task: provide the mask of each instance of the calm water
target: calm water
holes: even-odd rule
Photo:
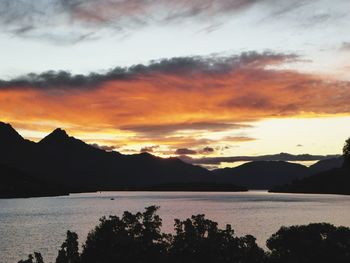
[[[0,199],[0,252],[2,263],[9,263],[16,262],[34,251],[41,251],[47,263],[54,260],[57,254],[57,250],[64,239],[66,230],[76,231],[81,241],[85,239],[87,234],[97,223],[101,216],[113,214],[120,215],[125,209],[134,212],[142,210],[146,206],[155,204],[161,206],[159,213],[163,219],[163,231],[172,232],[174,218],[185,219],[193,214],[204,213],[211,219],[219,222],[221,227],[230,222],[238,235],[251,234],[257,238],[259,244],[263,247],[266,240],[270,235],[278,230],[281,225],[304,224],[312,222],[328,222],[338,225],[350,226],[350,196],[322,195],[271,194],[261,191],[253,191],[244,193],[190,193],[178,192],[174,193],[136,192],[113,192],[78,194],[65,197],[36,198],[24,199]],[[113,196],[114,200],[110,200]]]

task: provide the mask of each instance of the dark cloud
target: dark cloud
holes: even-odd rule
[[[197,152],[193,150],[185,148],[179,148],[181,149],[177,149],[175,152],[175,154],[180,155],[193,155],[197,154]]]
[[[118,147],[116,147],[112,145],[101,145],[94,143],[93,144],[89,144],[92,146],[98,149],[100,149],[106,151],[112,151],[116,149]]]
[[[214,153],[215,149],[214,151],[214,148],[210,147],[205,147],[199,152],[202,154],[209,154]]]
[[[146,152],[151,153],[155,150],[153,149],[156,149],[160,147],[157,145],[153,145],[155,146],[147,146],[140,149],[140,150],[141,153]]]
[[[186,156],[179,156],[182,160],[192,164],[213,165],[219,165],[222,163],[247,162],[252,161],[296,161],[294,162],[301,161],[315,161],[327,159],[332,158],[339,157],[339,155],[325,155],[327,156],[319,155],[309,155],[311,154],[294,155],[286,153],[282,153],[273,155],[251,156],[242,156],[220,157],[213,157],[197,158],[193,158]]]
[[[297,56],[293,54],[286,54],[269,52],[259,53],[253,51],[242,53],[238,55],[226,57],[202,57],[198,56],[186,57],[177,57],[169,59],[153,60],[148,65],[139,64],[128,67],[116,67],[104,73],[91,73],[87,75],[73,75],[67,71],[49,71],[38,74],[31,73],[8,80],[0,80],[0,89],[32,89],[47,90],[56,89],[60,90],[79,89],[94,89],[109,81],[132,81],[150,78],[160,74],[185,78],[199,74],[203,74],[217,76],[228,74],[234,70],[238,70],[242,68],[262,68],[268,65],[279,64],[285,62],[297,60]],[[189,88],[188,84],[185,88]]]
[[[350,42],[343,42],[341,45],[340,50],[346,51],[350,51]]]
[[[106,76],[101,75],[93,73],[89,75],[72,75],[71,73],[64,71],[49,71],[39,74],[31,73],[27,75],[21,76],[8,81],[0,80],[0,88],[5,89],[12,89],[10,88],[19,89],[26,89],[24,88],[33,89],[38,89],[47,90],[52,89],[83,88],[81,87],[88,88],[95,87],[98,83],[106,79]]]

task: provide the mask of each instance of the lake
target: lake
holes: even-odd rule
[[[80,241],[84,241],[88,233],[98,222],[99,218],[105,215],[120,215],[126,210],[133,212],[142,211],[144,207],[152,205],[160,206],[159,214],[163,219],[163,232],[173,232],[174,218],[184,219],[194,214],[205,214],[208,218],[218,222],[223,227],[227,224],[231,224],[237,235],[251,234],[255,236],[259,244],[264,247],[266,239],[283,225],[306,224],[313,222],[328,222],[338,225],[350,226],[350,196],[328,195],[279,194],[262,191],[251,191],[237,193],[221,193],[173,192],[109,192],[74,194],[70,196],[20,199],[0,199],[0,247],[1,263],[12,263],[24,258],[34,251],[40,251],[44,257],[45,262],[53,262],[57,255],[57,250],[65,238],[66,230],[71,230],[78,233]]]

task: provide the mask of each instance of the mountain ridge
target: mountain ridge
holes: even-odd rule
[[[256,161],[252,162],[249,162],[234,168],[226,168],[214,170],[213,173],[221,177],[224,182],[229,182],[235,184],[246,186],[250,189],[268,189],[272,186],[280,185],[290,181],[297,178],[301,178],[307,176],[309,171],[307,167],[299,164],[290,163],[282,161]]]
[[[250,162],[234,168],[226,168],[209,171],[202,167],[190,164],[175,157],[163,158],[155,156],[149,153],[143,153],[127,155],[114,151],[107,151],[97,148],[69,135],[63,129],[57,128],[37,143],[26,140],[9,124],[0,123],[0,165],[11,167],[26,174],[33,175],[39,180],[55,185],[61,185],[72,191],[81,191],[128,189],[132,188],[137,189],[145,188],[157,185],[164,185],[175,182],[188,184],[195,183],[227,184],[240,186],[236,189],[247,187],[251,189],[268,189],[288,183],[293,180],[309,176],[311,169],[301,165],[282,161],[258,161]],[[339,159],[335,162],[331,161],[326,162],[314,167],[321,169],[336,168],[333,163],[339,163]]]
[[[339,157],[319,161],[309,167],[299,164],[282,161],[252,161],[233,168],[226,168],[216,169],[211,172],[221,177],[222,181],[240,185],[248,187],[250,189],[262,189],[264,190],[287,184],[297,179],[300,179],[314,175],[321,172],[341,167],[343,162],[343,157]]]
[[[298,193],[321,194],[335,194],[350,195],[350,168],[342,167],[340,168],[336,168],[326,171],[321,172],[299,180],[295,180],[290,183],[270,189],[269,192],[282,193]]]
[[[6,144],[4,139],[0,141],[0,164],[6,165],[31,174],[35,174],[39,178],[44,180],[74,188],[78,187],[87,188],[94,188],[97,190],[112,190],[117,188],[130,187],[139,187],[171,182],[177,181],[190,182],[209,182],[213,180],[212,174],[207,170],[201,167],[188,164],[176,158],[170,158],[164,159],[148,154],[143,153],[132,155],[126,155],[116,152],[108,152],[90,145],[80,140],[69,136],[63,129],[57,129],[37,143],[31,142],[30,145],[25,143],[25,139],[21,139],[18,144]],[[18,135],[8,133],[9,137]],[[9,125],[1,125],[8,129]]]

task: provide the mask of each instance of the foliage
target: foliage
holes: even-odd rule
[[[79,253],[78,237],[76,233],[68,231],[67,236],[58,253],[55,263],[144,263],[148,262],[185,263],[263,263],[321,263],[325,262],[340,263],[350,262],[350,228],[338,227],[325,223],[297,226],[283,227],[267,240],[267,246],[271,251],[266,252],[256,244],[256,239],[250,235],[240,237],[234,236],[234,231],[229,224],[224,229],[220,229],[217,223],[208,219],[203,215],[196,215],[182,221],[176,218],[174,226],[175,230],[174,235],[161,233],[162,220],[156,213],[159,207],[151,206],[146,208],[144,212],[133,213],[125,212],[122,217],[114,216],[100,218],[100,224],[94,230],[89,233],[81,254]],[[28,259],[19,261],[19,263],[44,263],[41,254],[35,252],[34,256],[29,254]]]
[[[28,255],[28,259],[24,260],[21,260],[17,263],[44,263],[43,259],[41,254],[37,252],[34,252],[34,258],[32,254],[30,254]]]
[[[270,258],[271,262],[286,263],[290,263],[294,262],[305,263],[324,262],[341,263],[350,262],[350,229],[343,227],[336,227],[332,225],[323,223],[298,226],[283,227],[276,233],[271,236],[267,241],[267,246],[271,251]]]
[[[346,141],[344,146],[343,149],[344,165],[342,166],[346,167],[350,167],[350,139],[349,137]]]
[[[56,263],[78,263],[80,262],[79,247],[78,240],[78,236],[77,234],[73,232],[67,231],[67,237],[65,242],[61,245],[61,249],[59,250],[58,255],[56,259]]]
[[[224,262],[264,262],[265,254],[263,250],[256,245],[255,238],[251,236],[247,236],[240,238],[234,237],[234,231],[229,224],[225,229],[219,229],[217,223],[210,220],[206,219],[204,215],[197,215],[183,221],[175,220],[175,228],[176,234],[173,238],[169,253],[169,258],[170,262],[215,262],[219,263]]]
[[[161,232],[160,228],[163,222],[156,213],[158,207],[152,206],[146,208],[146,212],[133,214],[129,212],[124,212],[122,219],[116,216],[104,217],[100,220],[100,224],[88,235],[81,257],[83,263],[88,263],[127,262],[161,262],[165,253],[166,245],[164,241],[165,236]]]

